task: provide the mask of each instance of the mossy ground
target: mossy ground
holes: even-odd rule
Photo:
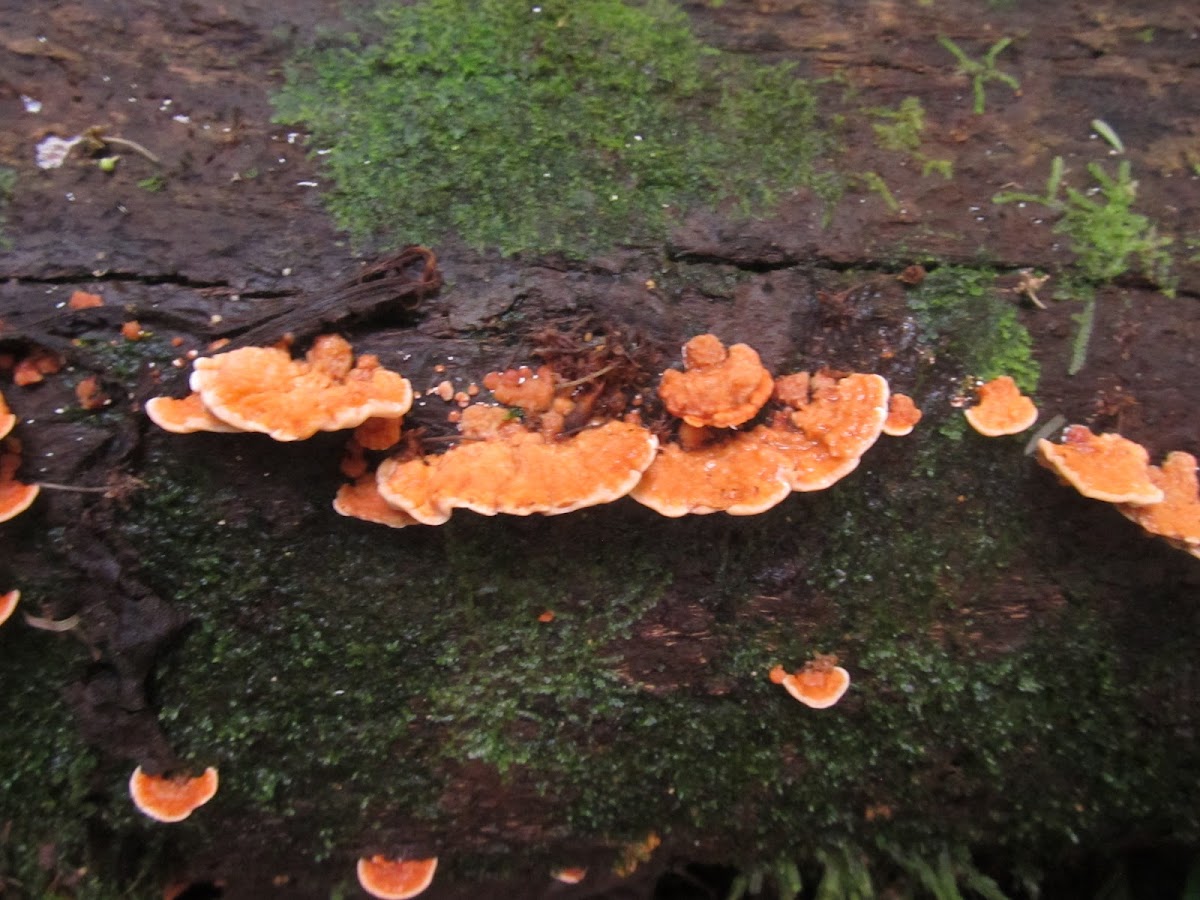
[[[438,0],[416,5],[384,5],[364,28],[371,37],[307,54],[293,69],[276,102],[280,121],[305,124],[333,182],[329,202],[340,223],[361,237],[378,236],[389,242],[436,242],[455,232],[473,246],[582,254],[614,245],[662,241],[666,224],[694,204],[729,203],[747,213],[802,185],[832,196],[835,182],[816,172],[816,159],[831,145],[819,122],[814,89],[789,66],[755,63],[701,45],[679,8],[663,0],[635,3],[606,0],[589,3]]]

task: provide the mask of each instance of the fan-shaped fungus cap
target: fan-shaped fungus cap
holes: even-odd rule
[[[333,503],[333,509],[341,515],[388,526],[394,528],[401,528],[420,523],[409,514],[387,504],[379,492],[375,473],[371,472],[348,484],[343,484],[339,489]]]
[[[670,518],[691,514],[706,514],[721,511],[734,515],[753,515],[763,512],[781,502],[791,491],[782,457],[772,449],[754,440],[748,434],[740,433],[727,440],[687,450],[676,444],[665,445],[630,493],[633,499]]]
[[[565,884],[572,885],[580,883],[585,879],[588,871],[587,867],[566,867],[552,870],[551,875],[555,880]]]
[[[0,522],[6,522],[30,507],[40,492],[39,486],[35,484],[25,484],[17,481],[15,476],[21,461],[18,442],[14,439],[8,439],[0,450]]]
[[[167,431],[180,434],[204,432],[236,433],[242,430],[218,418],[204,405],[200,394],[194,392],[181,399],[166,397],[156,397],[147,401],[144,406],[147,416],[157,425]]]
[[[146,774],[139,765],[131,775],[129,786],[131,798],[139,811],[157,821],[170,823],[184,820],[195,810],[213,798],[218,790],[218,774],[216,768],[208,767],[200,776],[158,776]]]
[[[753,438],[780,453],[786,461],[786,476],[794,491],[814,491],[826,489],[856,469],[862,456],[878,439],[887,416],[889,391],[886,380],[879,375],[857,373],[838,377],[821,372],[811,379],[812,391],[810,400],[787,415],[777,416],[773,423],[755,428],[751,433]]]
[[[762,365],[758,353],[746,344],[736,344],[726,349],[716,336],[705,334],[693,338],[683,346],[684,371],[668,370],[663,373],[658,392],[668,412],[695,426],[733,427],[752,419],[771,396],[774,380]]]
[[[266,433],[280,442],[305,439],[318,432],[354,428],[372,416],[399,418],[411,407],[412,391],[408,380],[381,367],[374,356],[363,355],[354,366],[351,345],[336,334],[318,337],[303,360],[294,360],[284,348],[247,347],[195,360],[190,386],[201,395],[204,405],[218,418],[244,430]]]
[[[417,896],[430,886],[436,871],[438,861],[436,857],[425,859],[392,859],[379,855],[360,858],[357,863],[357,874],[360,885],[368,894],[380,900],[406,900]]]
[[[497,401],[507,406],[519,407],[530,413],[543,413],[550,409],[555,398],[555,381],[553,371],[547,366],[541,366],[535,372],[527,367],[487,373],[483,381],[484,387],[491,391]]]
[[[658,440],[646,428],[618,421],[611,421],[558,441],[518,428],[503,428],[494,438],[463,443],[442,454],[402,462],[395,458],[384,461],[378,469],[379,492],[388,504],[408,512],[424,524],[441,524],[448,520],[454,508],[466,508],[485,515],[505,514],[526,515],[537,513],[554,515],[612,501],[630,492],[654,458]]]
[[[0,394],[0,440],[9,434],[16,423],[16,416],[12,413],[5,400],[2,394]]]
[[[1150,480],[1149,455],[1144,447],[1115,433],[1096,435],[1083,425],[1070,425],[1064,433],[1064,442],[1057,445],[1045,439],[1038,441],[1038,459],[1085,496],[1107,502],[1140,505],[1161,503],[1164,492]]]
[[[905,394],[897,393],[892,393],[889,398],[888,405],[888,413],[882,427],[883,433],[892,436],[904,436],[910,434],[923,415],[921,410],[917,408],[913,400]]]
[[[20,590],[12,590],[0,595],[0,625],[9,619],[15,610],[20,598]]]
[[[1031,427],[1037,421],[1038,411],[1031,399],[1021,394],[1013,378],[1004,374],[976,388],[978,403],[964,410],[964,415],[971,426],[980,434],[991,437],[1017,434]]]
[[[837,656],[819,654],[793,675],[788,673],[780,666],[774,667],[768,675],[772,683],[781,684],[793,698],[812,708],[827,708],[836,704],[846,692],[850,683],[849,673],[837,664]]]
[[[1183,451],[1173,451],[1167,455],[1161,467],[1150,466],[1148,475],[1153,484],[1162,490],[1164,496],[1161,502],[1148,505],[1120,505],[1120,511],[1150,533],[1184,545],[1185,549],[1200,548],[1200,483],[1197,476],[1197,458]]]

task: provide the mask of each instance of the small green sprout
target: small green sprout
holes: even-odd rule
[[[937,39],[939,44],[954,56],[959,64],[959,71],[971,78],[974,98],[973,110],[975,114],[984,114],[986,99],[986,83],[993,80],[1002,82],[1013,90],[1016,95],[1020,93],[1020,82],[1014,77],[996,68],[996,57],[1013,42],[1011,37],[1001,38],[988,49],[981,60],[972,60],[952,39],[940,34]]]

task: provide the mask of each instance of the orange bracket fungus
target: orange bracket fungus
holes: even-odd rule
[[[586,867],[568,867],[555,869],[551,871],[551,877],[557,881],[564,884],[573,885],[581,883],[586,877],[588,870]]]
[[[488,373],[483,380],[484,387],[492,392],[497,401],[507,406],[515,406],[531,413],[542,413],[550,410],[555,398],[556,386],[553,371],[547,366],[541,366],[535,372],[526,367],[499,372]]]
[[[215,417],[204,404],[198,393],[192,393],[184,398],[156,397],[147,401],[144,406],[145,411],[150,419],[161,428],[172,433],[184,434],[204,432],[237,433],[243,431]]]
[[[371,472],[363,475],[352,483],[341,485],[333,502],[333,509],[341,515],[395,528],[401,528],[421,523],[409,514],[389,505],[380,494],[375,473]]]
[[[0,625],[8,620],[15,610],[20,598],[20,590],[12,590],[0,595]]]
[[[15,476],[21,462],[19,441],[11,438],[5,441],[0,451],[0,522],[6,522],[30,507],[40,492],[37,484],[25,484],[16,480]]]
[[[732,515],[754,515],[770,509],[790,494],[791,486],[785,472],[785,462],[777,453],[753,440],[746,433],[738,433],[729,439],[690,450],[678,444],[665,445],[630,494],[633,499],[665,516],[674,517],[723,511]]]
[[[793,698],[812,708],[827,708],[836,704],[846,692],[850,683],[850,675],[845,669],[837,665],[837,656],[820,654],[795,673],[788,673],[778,664],[769,673],[770,682],[782,685]]]
[[[893,392],[888,399],[888,413],[882,427],[883,434],[896,437],[905,436],[911,433],[922,417],[922,412],[908,395]]]
[[[379,855],[360,858],[357,863],[357,876],[361,887],[370,895],[381,900],[406,900],[417,896],[429,887],[434,877],[438,861],[436,857],[425,859],[392,859]]]
[[[1160,467],[1150,466],[1149,476],[1154,485],[1162,490],[1164,496],[1162,502],[1146,505],[1123,504],[1117,507],[1121,512],[1151,534],[1163,537],[1173,544],[1196,556],[1200,556],[1200,483],[1197,476],[1197,458],[1180,450],[1168,454]]]
[[[668,370],[663,373],[658,392],[667,410],[692,426],[735,427],[754,417],[770,397],[774,382],[769,372],[762,366],[758,353],[746,344],[735,344],[726,349],[719,339],[708,333],[690,339],[683,347],[684,371]]]
[[[190,388],[200,394],[204,406],[221,420],[243,430],[266,433],[278,441],[306,440],[317,432],[355,428],[370,417],[399,418],[410,409],[413,394],[408,380],[382,367],[374,356],[362,355],[355,362],[350,344],[338,335],[324,335],[317,338],[303,360],[294,360],[286,349],[279,347],[247,347],[195,360]]]
[[[646,428],[614,420],[559,440],[526,429],[512,420],[481,439],[464,442],[442,454],[403,461],[395,457],[383,462],[377,472],[379,492],[387,503],[410,514],[420,522],[433,525],[446,523],[455,508],[469,509],[485,515],[559,514],[612,501],[630,492],[654,458],[658,440]]]
[[[844,375],[822,372],[806,380],[808,399],[800,391],[786,399],[791,412],[777,414],[771,424],[757,427],[751,433],[755,439],[781,454],[787,465],[787,477],[793,491],[816,491],[828,488],[855,469],[863,454],[878,440],[888,414],[889,390],[886,380],[880,375],[859,373]]]
[[[9,434],[16,423],[16,416],[12,413],[5,400],[2,394],[0,394],[0,440]]]
[[[199,777],[147,775],[139,765],[131,775],[129,786],[131,798],[139,811],[156,821],[170,823],[183,821],[195,810],[213,798],[218,790],[218,774],[216,768],[208,767]]]
[[[1014,380],[1005,374],[983,384],[976,389],[978,403],[964,410],[964,414],[969,424],[980,434],[991,437],[1017,434],[1030,428],[1037,421],[1038,411],[1031,399],[1021,394]]]
[[[1096,435],[1084,425],[1071,425],[1065,431],[1062,445],[1044,439],[1038,442],[1037,449],[1039,460],[1085,496],[1111,503],[1142,505],[1161,503],[1164,491],[1150,479],[1149,455],[1144,447],[1115,433]]]

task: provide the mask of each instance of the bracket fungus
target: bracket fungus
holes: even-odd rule
[[[735,344],[727,348],[713,334],[703,334],[689,340],[683,347],[684,371],[669,369],[663,373],[659,388],[659,394],[668,412],[693,426],[734,427],[752,419],[771,396],[774,383],[772,376],[762,365],[758,353],[746,344]]]
[[[891,393],[888,402],[888,413],[882,427],[882,432],[887,435],[896,437],[905,436],[911,433],[924,414],[907,395],[899,393]]]
[[[771,424],[758,426],[750,433],[759,441],[781,454],[787,465],[787,477],[793,491],[816,491],[828,488],[855,469],[866,451],[878,440],[888,413],[889,388],[885,379],[877,374],[854,373],[843,376],[821,371],[807,381],[808,399],[800,392],[786,398],[790,412],[777,414]]]
[[[1163,500],[1163,490],[1151,481],[1148,452],[1143,446],[1114,433],[1096,435],[1084,425],[1071,425],[1064,432],[1062,445],[1043,439],[1038,442],[1037,451],[1039,460],[1085,496],[1111,503],[1139,505],[1156,504]]]
[[[167,823],[179,822],[187,818],[191,813],[214,797],[218,788],[218,771],[210,766],[200,775],[195,777],[183,776],[149,775],[139,765],[131,775],[129,785],[130,794],[136,808],[145,815],[157,821]]]
[[[199,394],[194,392],[183,398],[153,397],[143,405],[148,418],[161,428],[172,433],[183,434],[202,432],[238,433],[243,431],[216,417],[204,404]]]
[[[7,438],[0,448],[0,522],[8,521],[30,507],[40,492],[38,484],[27,484],[17,481],[15,475],[21,464],[20,444],[15,438]]]
[[[689,450],[678,444],[666,444],[630,493],[633,499],[665,516],[677,517],[689,514],[705,514],[722,511],[732,515],[754,515],[765,511],[776,505],[791,493],[791,485],[785,474],[785,463],[778,453],[752,439],[747,433],[739,432],[728,439]]]
[[[0,394],[0,440],[9,434],[16,423],[16,416],[12,413],[5,400],[2,394]]]
[[[334,510],[341,515],[394,528],[401,528],[421,523],[409,514],[388,504],[379,493],[377,480],[374,471],[360,477],[352,483],[343,484],[339,489],[333,503]]]
[[[1149,466],[1149,478],[1163,493],[1163,500],[1158,503],[1143,505],[1120,504],[1118,510],[1151,534],[1162,537],[1193,555],[1200,556],[1200,483],[1197,476],[1197,458],[1183,451],[1175,451],[1168,454],[1161,466]]]
[[[556,386],[554,374],[549,366],[541,366],[535,371],[523,366],[501,372],[490,372],[483,379],[483,386],[491,391],[497,401],[507,406],[518,407],[530,413],[542,413],[550,410],[555,398]]]
[[[16,608],[20,598],[20,591],[15,589],[0,595],[0,624],[2,624],[10,618]]]
[[[1037,408],[1031,399],[1023,395],[1011,376],[1004,375],[978,386],[976,390],[978,403],[964,410],[965,417],[974,430],[983,435],[991,437],[1017,434],[1026,430],[1036,422],[1038,415]]]
[[[195,360],[190,385],[200,395],[204,406],[221,420],[242,430],[266,433],[278,441],[304,440],[318,432],[355,428],[371,417],[398,418],[410,410],[413,394],[408,380],[382,367],[375,356],[362,355],[355,361],[350,343],[336,334],[318,336],[303,360],[295,360],[284,347],[247,347]]]
[[[408,900],[421,894],[431,884],[435,874],[438,861],[436,857],[425,859],[393,859],[380,855],[360,858],[357,863],[357,875],[360,887],[371,896],[380,900]]]
[[[782,685],[793,698],[812,708],[827,708],[836,704],[846,692],[850,684],[850,676],[847,670],[837,665],[837,657],[833,655],[818,654],[801,669],[794,673],[789,673],[780,665],[776,665],[769,673],[769,680],[773,683]]]
[[[466,508],[485,515],[561,514],[614,500],[630,492],[654,458],[658,440],[644,427],[619,421],[610,421],[561,440],[528,431],[516,421],[496,429],[494,434],[459,444],[442,454],[403,461],[396,457],[384,461],[377,470],[379,492],[388,504],[408,513],[422,523],[434,525],[447,522],[455,508]]]

